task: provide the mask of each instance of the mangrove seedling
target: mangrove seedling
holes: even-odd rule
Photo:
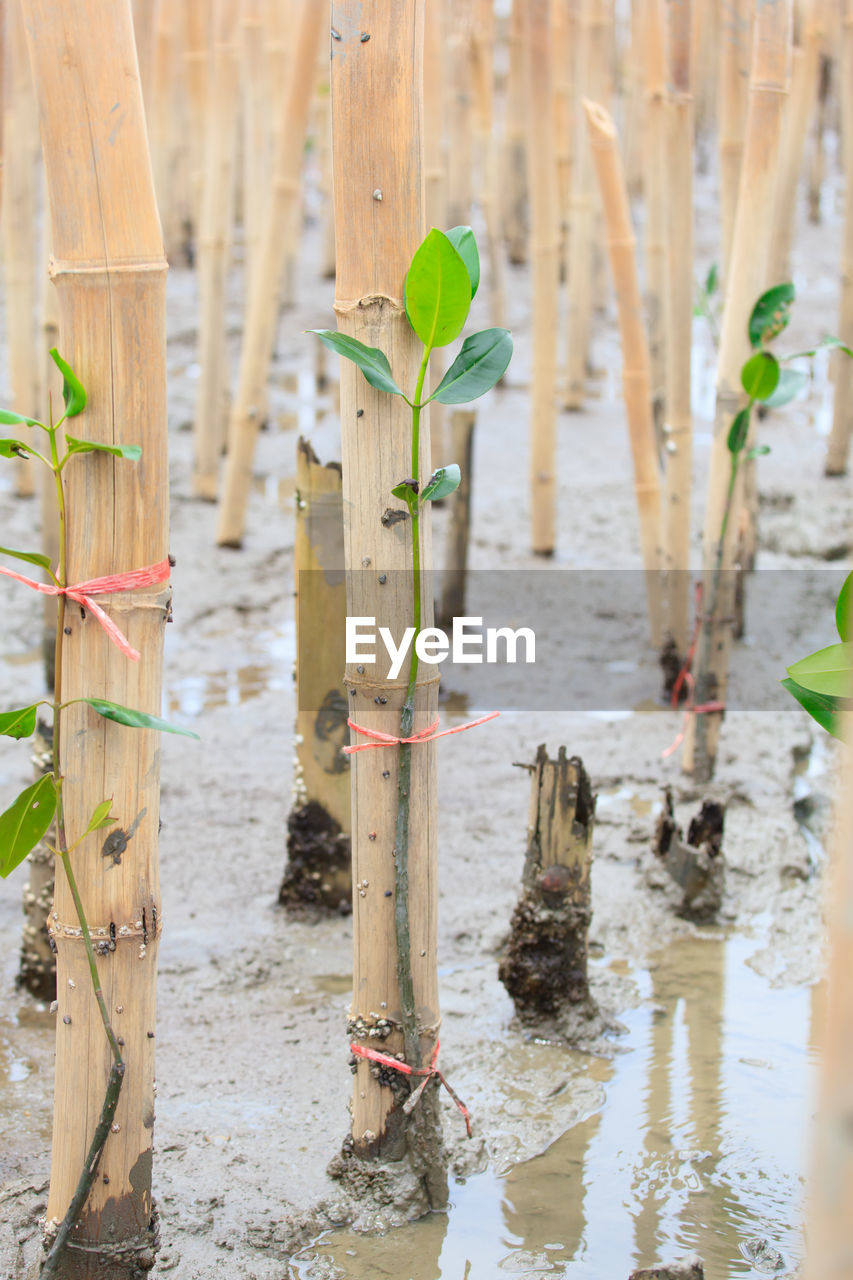
[[[836,601],[835,616],[839,642],[819,650],[787,667],[788,676],[780,682],[819,725],[832,735],[843,741],[843,712],[853,709],[853,571],[844,580]]]

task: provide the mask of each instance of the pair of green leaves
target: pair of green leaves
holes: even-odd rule
[[[406,314],[413,329],[427,350],[448,345],[458,337],[467,319],[480,279],[479,257],[473,232],[470,227],[455,227],[445,234],[433,227],[416,251],[406,277],[404,292]],[[506,370],[512,354],[512,340],[508,330],[492,328],[474,334],[465,339],[458,355],[433,393],[416,407],[420,408],[434,400],[444,404],[464,404],[481,396],[494,386]],[[387,356],[379,349],[367,346],[356,339],[330,330],[312,330],[329,349],[358,365],[370,385],[381,391],[400,396],[412,405],[394,379]]]
[[[450,495],[458,488],[461,481],[461,472],[457,463],[436,469],[420,494],[420,501],[437,501]],[[419,497],[417,489],[411,480],[405,480],[391,490],[393,495],[406,501],[411,515],[418,510]]]
[[[853,705],[853,572],[845,579],[836,602],[836,625],[840,642],[819,650],[787,668],[788,677],[780,682],[815,720],[833,736],[841,738],[841,713]]]

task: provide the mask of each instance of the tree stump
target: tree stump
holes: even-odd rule
[[[595,801],[586,772],[579,757],[567,758],[565,747],[560,747],[556,761],[549,759],[544,743],[538,747],[535,763],[521,766],[531,771],[531,796],[527,851],[522,879],[522,892],[512,917],[509,943],[499,966],[499,977],[513,999],[518,1017],[527,1024],[557,1017],[590,1002],[587,973],[587,939],[590,920],[590,873]]]

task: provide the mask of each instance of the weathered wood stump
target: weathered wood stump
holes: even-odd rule
[[[701,921],[713,918],[721,906],[724,882],[724,862],[722,853],[725,807],[717,801],[705,800],[697,816],[691,820],[685,842],[682,830],[675,821],[672,792],[667,786],[663,813],[659,818],[653,845],[654,852],[682,893],[676,912],[685,918]]]
[[[578,757],[567,758],[565,747],[560,747],[556,761],[549,759],[544,743],[539,746],[534,764],[521,766],[531,771],[531,795],[527,850],[522,879],[522,893],[512,916],[510,940],[499,966],[499,977],[513,999],[518,1016],[525,1024],[554,1018],[590,1002],[587,973],[587,938],[590,920],[590,873],[595,801],[583,763]]]
[[[629,1275],[629,1280],[704,1280],[704,1269],[702,1261],[698,1257],[692,1256],[677,1263],[635,1270]]]

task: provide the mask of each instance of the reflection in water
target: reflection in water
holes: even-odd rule
[[[542,1154],[515,1166],[504,1179],[489,1171],[453,1188],[451,1210],[380,1238],[328,1232],[291,1263],[291,1276],[310,1278],[317,1256],[332,1257],[348,1280],[388,1275],[400,1280],[489,1280],[504,1272],[522,1276],[553,1274],[571,1280],[624,1280],[633,1268],[672,1260],[696,1250],[704,1259],[708,1280],[761,1279],[774,1256],[788,1277],[802,1258],[802,1195],[814,1062],[809,1050],[820,998],[818,989],[774,987],[750,965],[764,941],[709,931],[679,940],[654,957],[647,971],[634,973],[644,1004],[625,1015],[628,1051],[611,1060],[585,1059],[589,1075],[605,1085],[604,1108],[569,1129]]]

